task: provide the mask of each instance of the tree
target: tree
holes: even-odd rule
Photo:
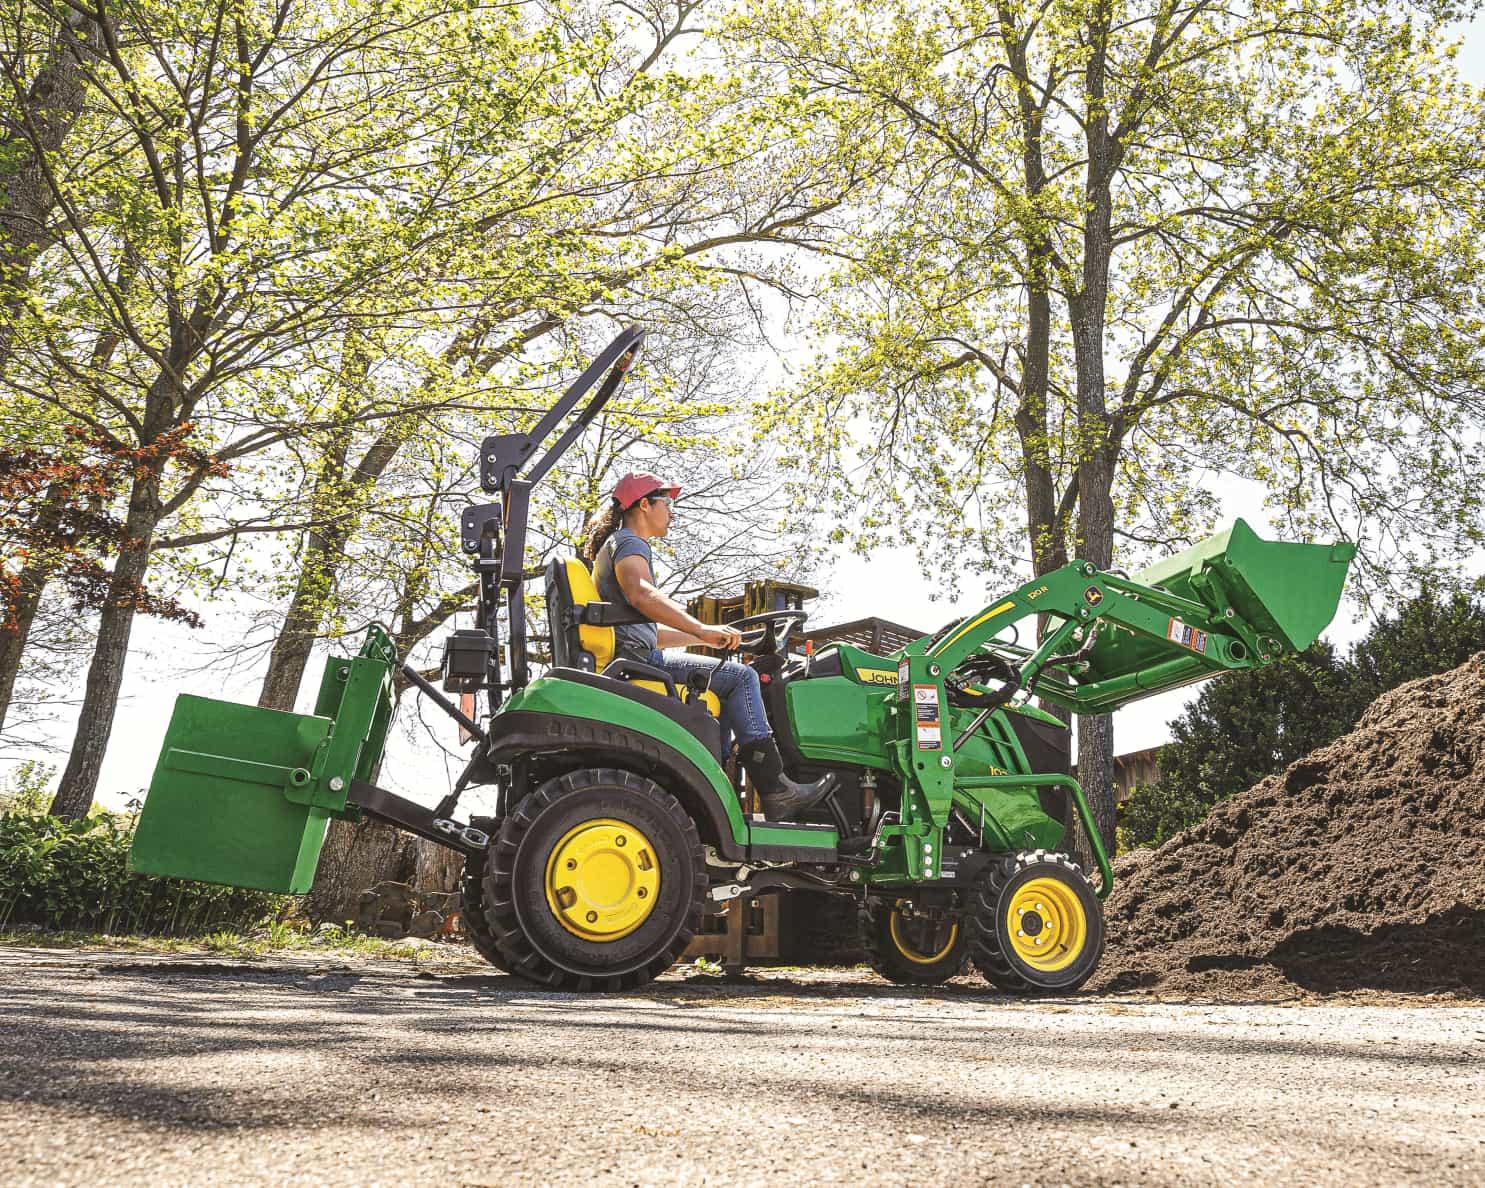
[[[56,195],[47,181],[46,155],[58,153],[81,113],[85,97],[87,65],[101,50],[101,26],[92,13],[68,8],[54,19],[42,18],[38,5],[22,0],[7,0],[2,11],[8,39],[0,46],[0,72],[6,84],[0,91],[0,370],[4,366],[17,316],[28,297],[31,268],[37,256],[52,240]]]
[[[1319,642],[1300,654],[1262,668],[1230,673],[1205,685],[1192,706],[1170,725],[1172,741],[1159,751],[1160,779],[1153,785],[1136,789],[1119,811],[1120,848],[1158,844],[1201,818],[1219,800],[1248,787],[1346,732],[1356,720],[1345,666],[1328,643]]]
[[[32,294],[6,363],[5,386],[89,426],[118,450],[144,450],[121,497],[122,541],[110,576],[75,741],[55,807],[64,816],[86,812],[106,745],[137,602],[161,523],[184,511],[222,465],[272,445],[318,419],[313,396],[269,373],[301,345],[356,314],[355,299],[369,288],[387,289],[418,252],[449,166],[443,143],[418,133],[453,127],[472,19],[441,9],[351,3],[328,13],[202,0],[188,6],[131,0],[88,10],[100,28],[100,54],[79,60],[90,100],[60,155],[50,156],[35,129],[23,128],[53,202],[59,232],[31,269]],[[195,465],[157,447],[166,439],[191,449]],[[522,55],[519,38],[497,39],[504,52]],[[65,24],[67,10],[45,10],[44,18]]]
[[[1351,730],[1376,697],[1411,680],[1452,669],[1485,648],[1485,607],[1460,592],[1444,598],[1423,595],[1409,601],[1393,615],[1383,614],[1343,660],[1324,642],[1272,666],[1231,674],[1207,684],[1194,703],[1171,726],[1173,740],[1160,751],[1160,777],[1155,785],[1139,788],[1122,807],[1119,825],[1121,847],[1159,844],[1203,818],[1215,803],[1247,788]]]
[[[1380,615],[1365,637],[1356,643],[1347,660],[1346,677],[1350,690],[1350,709],[1353,722],[1383,693],[1409,681],[1455,668],[1485,648],[1485,604],[1458,590],[1442,598],[1426,593],[1405,602],[1395,613]]]
[[[1225,477],[1260,483],[1286,536],[1345,536],[1360,541],[1359,589],[1374,599],[1456,564],[1480,543],[1481,323],[1476,275],[1480,264],[1481,101],[1451,70],[1443,10],[1367,6],[1348,0],[1231,6],[1173,0],[1002,0],[996,3],[821,6],[760,0],[732,28],[740,47],[775,64],[781,83],[831,97],[852,142],[890,147],[896,165],[829,246],[842,259],[820,327],[829,353],[802,376],[794,402],[764,419],[787,424],[816,489],[846,506],[868,505],[858,548],[886,538],[914,543],[924,564],[950,574],[964,565],[999,584],[1044,572],[1071,557],[1126,566],[1205,534],[1216,507],[1212,483]],[[1112,833],[1111,736],[1104,721],[1081,722],[1080,757],[1101,831]]]
[[[199,625],[200,617],[171,598],[151,590],[141,581],[129,588],[114,582],[103,561],[127,542],[122,524],[108,512],[119,490],[127,487],[130,475],[141,467],[173,463],[210,469],[212,464],[181,445],[191,428],[187,424],[175,433],[161,435],[150,447],[122,449],[116,441],[71,432],[68,447],[0,446],[0,726],[4,725],[20,669],[20,656],[40,609],[43,592],[49,583],[62,582],[75,611],[100,608],[109,598],[127,598],[136,611]],[[45,515],[29,514],[38,501],[45,507]]]
[[[741,288],[773,281],[759,252],[790,245],[816,211],[831,206],[850,182],[794,145],[792,128],[775,134],[741,84],[671,60],[696,4],[656,5],[628,25],[572,8],[531,32],[547,38],[542,68],[470,86],[467,101],[484,110],[492,92],[524,97],[501,108],[499,129],[476,122],[460,142],[466,169],[442,183],[452,227],[418,257],[420,300],[464,314],[447,329],[420,323],[413,334],[383,319],[349,323],[331,350],[307,343],[334,414],[283,442],[283,456],[259,455],[266,489],[287,477],[294,498],[253,500],[265,513],[163,538],[156,550],[213,547],[230,555],[245,538],[283,530],[301,542],[291,563],[279,566],[289,609],[277,624],[259,704],[292,709],[315,644],[373,618],[390,618],[399,650],[410,655],[474,595],[469,575],[451,546],[459,496],[472,492],[470,444],[488,432],[529,425],[617,321],[641,321],[653,330],[632,394],[595,425],[592,444],[538,492],[530,567],[537,570],[552,547],[574,547],[583,523],[621,470],[648,465],[695,472],[687,453],[704,450],[712,459],[704,485],[689,485],[689,504],[713,531],[688,531],[688,554],[674,573],[679,593],[794,557],[800,550],[780,544],[778,493],[752,483],[767,460],[726,440],[727,407],[707,387],[750,310]],[[361,292],[361,305],[400,305],[403,293]],[[326,884],[343,882],[334,868],[338,843],[326,868]]]
[[[675,378],[681,369],[712,370],[708,357],[737,338],[748,309],[742,286],[772,281],[758,252],[786,247],[852,183],[818,156],[802,152],[737,79],[714,76],[678,51],[699,3],[681,3],[616,14],[613,9],[523,7],[519,25],[545,55],[537,71],[509,61],[469,85],[460,105],[496,116],[461,135],[462,168],[440,187],[449,226],[418,258],[420,300],[463,315],[448,325],[351,324],[332,350],[310,349],[336,415],[283,443],[294,463],[267,464],[264,487],[288,488],[289,498],[254,498],[265,512],[243,519],[238,505],[225,523],[161,540],[158,549],[236,548],[245,536],[284,531],[300,542],[291,565],[276,567],[288,609],[277,629],[259,704],[291,708],[315,642],[344,621],[343,572],[357,554],[382,564],[407,555],[397,475],[424,464],[446,476],[448,445],[531,423],[599,337],[617,322],[638,321],[652,328],[646,371],[668,382],[647,385],[644,415],[607,419],[607,441],[605,468],[617,457],[613,445],[667,439],[666,457],[684,452],[675,425],[717,416],[688,402],[697,386]],[[596,503],[595,488],[582,488],[575,504],[555,481],[540,492],[579,516]],[[371,309],[402,304],[401,290],[360,295]],[[675,352],[677,367],[654,369],[658,351]],[[382,528],[404,543],[388,550]],[[402,407],[402,415],[366,415]]]

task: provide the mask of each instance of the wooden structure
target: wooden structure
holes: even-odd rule
[[[702,928],[686,951],[684,957],[720,957],[728,973],[740,973],[749,960],[776,960],[779,955],[779,896],[771,895],[759,899],[730,901],[721,915],[704,917]],[[722,624],[769,611],[803,608],[805,602],[818,596],[818,590],[801,584],[768,580],[747,582],[741,594],[729,596],[702,595],[688,601],[687,610],[704,624]],[[743,788],[744,812],[758,809],[751,788]],[[716,650],[698,646],[688,650],[701,654],[717,656]]]
[[[1156,783],[1160,777],[1159,754],[1162,747],[1157,746],[1115,756],[1113,763],[1114,769],[1113,778],[1116,805],[1127,801],[1136,789]],[[1070,774],[1077,778],[1077,768],[1075,764]]]
[[[780,895],[770,895],[754,899],[734,899],[726,904],[721,914],[702,917],[701,928],[684,953],[684,958],[720,957],[727,974],[740,974],[750,960],[776,960],[780,955]],[[741,793],[744,812],[758,811],[756,794],[746,783]],[[734,760],[729,758],[728,771],[732,773]]]
[[[741,594],[729,596],[702,595],[691,599],[687,605],[687,611],[705,624],[723,624],[747,617],[772,611],[803,608],[805,602],[818,596],[818,589],[800,584],[769,580],[747,582]],[[696,646],[687,650],[700,654],[717,655],[716,649]]]
[[[720,958],[727,973],[739,974],[750,961],[778,960],[780,953],[780,920],[786,909],[781,893],[751,900],[731,900],[723,914],[703,918],[703,931],[696,935],[684,956]],[[724,623],[773,610],[801,609],[806,601],[817,596],[816,589],[794,583],[761,581],[748,583],[740,596],[700,596],[689,601],[687,610],[704,623]],[[899,624],[873,617],[803,633],[795,637],[790,648],[801,655],[835,642],[848,643],[878,655],[886,655],[925,634]],[[744,811],[756,811],[758,806],[751,788],[744,787]],[[690,651],[715,655],[714,650],[697,647]]]
[[[798,634],[792,642],[792,649],[802,654],[809,648],[816,651],[830,643],[842,643],[857,647],[876,655],[884,656],[927,634],[878,617],[868,617],[843,624]]]

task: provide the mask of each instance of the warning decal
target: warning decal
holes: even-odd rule
[[[933,684],[913,685],[913,694],[917,745],[919,750],[931,750],[940,749],[942,742],[939,693],[938,686]]]
[[[905,700],[908,696],[910,684],[909,661],[906,657],[899,661],[897,677],[897,695],[900,700]]]
[[[1168,639],[1201,654],[1205,654],[1207,650],[1207,634],[1197,629],[1185,624],[1179,619],[1173,618],[1169,620],[1167,635]]]

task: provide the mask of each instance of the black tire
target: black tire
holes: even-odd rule
[[[703,847],[694,823],[675,798],[647,778],[617,769],[585,769],[554,778],[523,799],[505,819],[488,857],[483,884],[483,906],[500,952],[514,974],[548,987],[575,990],[626,990],[648,983],[676,962],[699,928],[708,884]],[[638,832],[650,844],[644,858],[658,874],[653,900],[633,930],[606,940],[579,936],[560,916],[547,886],[556,847],[590,822],[615,821]]]
[[[462,900],[461,915],[465,934],[473,948],[486,960],[503,972],[510,972],[510,965],[498,947],[493,929],[487,919],[483,901],[483,882],[487,850],[467,856],[461,883]],[[499,834],[500,822],[497,818],[475,817],[469,820],[472,826],[485,832],[493,839]]]
[[[1102,906],[1080,868],[1065,855],[1038,850],[1021,852],[989,863],[976,882],[973,901],[971,955],[975,965],[993,986],[1008,993],[1027,995],[1070,993],[1081,987],[1095,971],[1102,954],[1105,935]],[[1030,944],[1038,936],[1045,936],[1049,944],[1045,958],[1033,956]],[[1010,925],[1013,913],[1029,922],[1025,930]],[[1050,901],[1042,912],[1042,899]]]
[[[858,919],[862,941],[873,969],[888,980],[901,984],[937,986],[962,972],[969,952],[971,929],[947,914],[913,916],[903,910],[906,900],[871,901],[861,908]]]

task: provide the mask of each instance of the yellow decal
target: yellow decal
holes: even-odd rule
[[[890,670],[871,669],[857,667],[856,672],[859,681],[868,684],[893,686],[897,683],[897,674]]]
[[[978,618],[967,624],[942,643],[938,645],[932,650],[931,654],[941,654],[956,641],[975,627],[1002,613],[1015,607],[1015,601],[1007,601],[987,611]]]
[[[1028,600],[1034,600],[1048,592],[1049,586],[1045,584],[1027,594]]]

